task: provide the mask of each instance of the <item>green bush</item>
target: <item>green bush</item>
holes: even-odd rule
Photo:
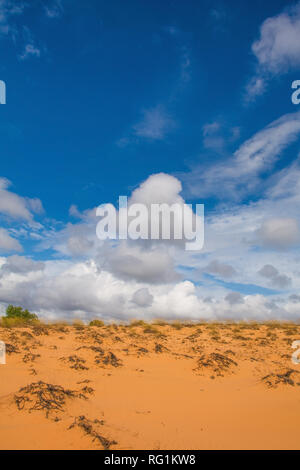
[[[38,320],[38,318],[36,314],[30,313],[27,309],[23,310],[22,307],[18,306],[8,305],[7,309],[6,310],[6,317],[9,318],[13,318],[22,320],[27,321]]]

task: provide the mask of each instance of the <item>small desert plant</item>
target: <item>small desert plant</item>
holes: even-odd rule
[[[165,321],[160,319],[156,319],[153,323],[153,325],[162,326],[168,326],[168,322]]]
[[[138,327],[138,326],[142,327],[146,327],[147,325],[147,323],[145,321],[141,320],[133,320],[131,321],[129,326],[132,327]]]
[[[92,320],[89,324],[89,326],[101,327],[105,326],[104,322],[101,320],[94,319],[96,320]]]
[[[182,325],[184,324],[178,321],[175,321],[171,323],[170,326],[177,330],[178,330],[182,329],[184,325]]]
[[[76,330],[80,331],[84,329],[85,328],[85,324],[80,320],[75,320],[72,324],[72,325]]]
[[[69,323],[61,321],[62,322],[58,322],[50,323],[48,326],[49,330],[52,330],[57,331],[63,333],[67,333],[69,332],[68,328],[70,325]]]
[[[160,335],[160,333],[158,329],[154,326],[150,324],[146,324],[145,328],[144,328],[143,332],[149,334]]]

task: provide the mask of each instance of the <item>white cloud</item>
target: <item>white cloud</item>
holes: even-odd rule
[[[269,265],[264,265],[258,272],[260,275],[270,280],[272,285],[276,287],[283,288],[288,287],[291,283],[291,279],[287,276],[284,274],[280,274],[276,268],[272,265],[268,264]]]
[[[146,138],[153,141],[157,140],[161,140],[173,129],[175,125],[174,121],[164,108],[164,107],[159,105],[157,106],[143,111],[143,117],[141,121],[135,125],[133,127],[134,134],[138,137]]]
[[[205,124],[202,129],[204,137],[205,136],[207,136],[215,134],[216,132],[220,130],[220,123],[216,121],[213,121],[215,122]]]
[[[189,82],[191,78],[191,61],[190,54],[187,48],[186,47],[182,47],[182,51],[180,67],[180,83],[183,85]]]
[[[132,298],[132,302],[141,307],[146,307],[151,306],[153,301],[153,297],[150,293],[148,288],[143,288],[139,289],[134,293]]]
[[[93,247],[93,243],[92,241],[87,239],[86,237],[78,235],[72,235],[68,238],[67,243],[68,249],[71,254],[71,255],[78,256],[86,255]]]
[[[262,23],[260,30],[260,38],[252,44],[252,50],[258,61],[259,66],[271,73],[276,74],[285,72],[289,69],[300,66],[300,3],[298,3],[286,11],[276,16],[268,18]]]
[[[216,122],[209,123],[204,125],[202,129],[203,135],[203,144],[206,149],[212,150],[218,152],[216,153],[221,153],[225,145],[225,141],[224,137],[217,133],[219,132],[221,127],[220,123]]]
[[[236,292],[231,292],[226,295],[225,300],[231,305],[240,304],[244,302],[244,298],[243,297],[240,293]]]
[[[7,230],[3,228],[0,228],[0,252],[4,253],[5,252],[10,252],[15,251],[19,252],[22,251],[22,247],[18,241],[19,240],[17,240],[11,236]]]
[[[128,280],[133,279],[138,282],[156,283],[154,284],[173,282],[181,278],[176,271],[172,252],[177,248],[182,249],[187,239],[179,240],[175,239],[174,232],[182,229],[182,220],[176,219],[175,229],[172,225],[170,233],[170,240],[164,240],[160,230],[160,238],[156,240],[139,240],[135,242],[131,240],[116,243],[109,240],[103,241],[96,238],[96,226],[100,219],[96,215],[95,209],[87,210],[81,213],[74,204],[70,209],[70,215],[79,219],[79,222],[73,224],[69,223],[61,230],[47,233],[39,245],[39,250],[54,249],[59,255],[70,256],[74,258],[91,257],[95,260],[99,269],[105,270],[122,279]],[[182,188],[181,182],[173,176],[163,173],[151,175],[134,190],[128,200],[129,209],[133,204],[142,203],[149,209],[151,205],[164,203],[171,206],[175,204],[183,208],[185,201],[180,195]],[[150,210],[145,214],[147,226],[150,226],[151,214]],[[185,209],[195,219],[195,215],[189,207]],[[155,222],[161,227],[162,220]],[[130,224],[130,217],[127,223]]]
[[[124,242],[116,248],[109,249],[106,246],[102,256],[103,263],[99,265],[121,279],[129,280],[133,279],[138,282],[146,282],[150,284],[156,284],[169,283],[178,280],[181,276],[176,272],[173,259],[166,249],[162,247],[146,249]]]
[[[4,274],[11,273],[18,273],[25,274],[29,272],[38,271],[42,271],[46,265],[42,262],[33,260],[24,256],[13,255],[5,258],[5,262],[1,267],[0,276]]]
[[[34,42],[32,34],[29,28],[25,25],[19,24],[23,22],[23,16],[24,10],[29,7],[29,3],[20,1],[16,2],[12,0],[0,0],[0,36],[10,36],[15,43],[22,42],[23,52],[17,56],[20,60],[24,60],[30,57],[40,57],[41,51]],[[17,24],[13,21],[18,17],[21,18]]]
[[[195,169],[190,173],[182,175],[188,186],[189,191],[192,195],[205,197],[210,196],[228,199],[236,199],[248,194],[253,193],[260,182],[260,174],[270,170],[283,150],[290,144],[297,139],[300,133],[300,112],[285,115],[274,121],[245,142],[243,143],[230,159],[224,160],[208,167],[199,167]]]
[[[138,316],[149,318],[156,316],[170,318],[265,318],[289,317],[298,314],[295,310],[295,301],[288,300],[289,310],[284,307],[286,299],[279,304],[272,298],[269,300],[262,295],[244,295],[234,292],[235,286],[229,283],[238,278],[239,285],[254,285],[267,289],[271,287],[289,289],[287,294],[291,295],[300,289],[300,278],[297,273],[298,260],[293,251],[287,252],[281,262],[281,270],[277,269],[278,256],[271,245],[264,251],[253,250],[261,241],[257,234],[264,221],[283,211],[293,219],[298,206],[290,203],[292,195],[286,199],[269,197],[249,205],[232,205],[213,214],[207,214],[205,230],[206,234],[204,250],[198,253],[186,253],[180,244],[125,241],[121,243],[101,242],[95,238],[96,217],[94,209],[81,212],[73,205],[69,212],[80,220],[77,224],[69,224],[62,230],[54,234],[47,248],[54,248],[61,254],[69,256],[72,261],[67,267],[56,260],[56,266],[62,266],[62,271],[59,275],[60,285],[54,297],[46,289],[48,301],[44,299],[44,288],[39,293],[44,311],[53,314],[55,310],[75,315],[83,315],[83,302],[75,293],[75,299],[68,299],[68,289],[73,292],[73,280],[77,289],[87,289],[88,282],[98,290],[98,278],[109,280],[105,300],[92,294],[87,311],[90,318],[98,311],[104,317],[110,312],[111,318],[126,319]],[[184,203],[181,193],[181,182],[175,177],[161,173],[149,177],[136,188],[129,199],[129,204],[140,202],[148,205],[153,202]],[[141,297],[134,303],[134,294],[141,289],[147,289],[153,297],[152,305],[137,305],[142,303]],[[279,274],[272,279],[258,273],[260,267],[271,263]],[[177,265],[183,265],[193,269],[185,272],[185,277],[190,271],[190,277],[201,284],[198,288],[190,281],[183,281],[183,271],[177,269]],[[212,279],[203,277],[203,272],[208,272],[227,282],[222,286]],[[70,249],[74,237],[79,237],[74,246],[79,249]],[[48,277],[44,274],[41,280],[42,286]],[[79,262],[77,257],[82,257],[88,261]],[[271,189],[276,192],[276,182]],[[82,287],[80,288],[80,277],[82,277]]]
[[[23,26],[22,31],[23,48],[23,52],[18,56],[20,60],[26,60],[32,57],[40,58],[41,54],[41,50],[36,44],[33,35],[31,31],[27,26]]]
[[[99,316],[105,319],[126,320],[137,317],[146,319],[155,317],[195,319],[222,319],[226,318],[245,319],[299,319],[299,303],[296,297],[300,288],[299,253],[293,245],[299,221],[298,209],[300,200],[300,171],[297,162],[263,183],[266,189],[263,198],[255,202],[241,205],[237,203],[215,208],[215,212],[207,212],[205,224],[205,245],[201,252],[185,252],[182,244],[174,244],[172,240],[159,243],[145,241],[101,242],[96,238],[96,225],[98,220],[94,208],[80,212],[76,206],[70,207],[70,215],[78,219],[74,222],[37,231],[43,242],[38,241],[39,249],[51,249],[50,259],[40,262],[20,256],[11,256],[0,259],[0,302],[3,307],[8,303],[17,303],[49,318],[70,317],[78,316],[86,320]],[[234,156],[248,168],[255,167],[268,168],[279,146],[297,130],[297,119],[293,115],[267,127],[273,130],[266,134],[262,131],[241,146]],[[148,205],[152,203],[184,203],[181,181],[173,176],[161,172],[146,179],[133,191],[129,199],[129,205],[138,202]],[[0,179],[0,189],[8,202],[7,208],[4,204],[1,212],[18,220],[25,208],[28,212],[25,222],[26,233],[33,216],[33,209],[39,212],[40,204],[35,202],[29,204],[27,198],[12,198],[8,180]],[[25,236],[20,226],[14,233],[11,228],[6,234],[16,243],[12,236]],[[280,249],[289,249],[279,259],[277,250],[280,244]],[[282,221],[278,214],[284,214],[286,220]],[[248,289],[251,295],[241,294]],[[285,290],[280,295],[275,289]],[[210,272],[215,277],[203,275]],[[223,183],[218,181],[216,187]]]
[[[10,181],[5,178],[0,178],[0,214],[3,214],[15,219],[21,219],[31,221],[33,217],[33,212],[42,212],[42,202],[38,199],[31,199],[22,197],[13,192],[8,189],[11,185]]]
[[[27,198],[26,199],[26,200],[29,210],[37,214],[42,214],[44,213],[44,209],[40,200],[41,199],[35,198],[31,198],[33,199]]]
[[[182,197],[178,194],[182,191],[182,185],[180,181],[175,177],[171,175],[164,173],[158,173],[149,176],[146,180],[141,183],[138,188],[134,190],[131,196],[130,201],[131,204],[138,203],[143,203],[147,205],[155,203],[165,203],[169,204],[176,203],[182,203],[183,201]]]
[[[17,5],[15,1],[7,0],[0,0],[0,34],[5,35],[14,34],[15,30],[15,26],[11,22],[11,20],[14,16],[22,14],[26,5],[26,4],[20,1],[19,1]]]
[[[246,87],[246,91],[245,100],[247,102],[253,101],[256,97],[261,95],[265,92],[266,88],[266,79],[260,76],[255,76],[251,78],[251,80],[247,83]]]
[[[236,272],[234,268],[230,265],[225,263],[223,263],[217,260],[212,260],[204,269],[205,272],[220,276],[224,278],[230,278],[236,274]]]
[[[282,199],[288,199],[291,207],[298,201],[300,202],[300,158],[298,157],[291,165],[285,168],[272,176],[269,186],[267,190],[267,198],[277,200]]]
[[[223,124],[217,121],[213,121],[213,122],[205,124],[202,128],[203,140],[203,144],[204,148],[217,154],[224,155],[227,153],[226,148],[228,144],[231,144],[237,140],[240,136],[240,129],[238,126],[230,127]]]
[[[53,18],[59,18],[63,13],[63,9],[62,0],[50,0],[45,6],[45,12],[47,16],[48,17],[52,19]]]
[[[142,111],[142,117],[140,121],[133,125],[129,134],[119,139],[116,143],[118,147],[123,148],[134,142],[139,142],[142,138],[152,142],[163,140],[176,126],[175,121],[167,111],[165,107],[161,105],[156,106]],[[182,74],[188,74],[188,68],[183,65]]]
[[[257,70],[255,76],[251,78],[246,88],[246,100],[253,100],[256,96],[260,95],[265,91],[268,80],[273,76],[285,73],[291,70],[296,70],[300,65],[300,2],[285,9],[285,11],[273,17],[267,18],[262,24],[260,28],[260,37],[252,45],[252,51],[257,61]]]
[[[228,318],[241,320],[246,319],[299,319],[299,303],[294,299],[288,299],[278,302],[268,300],[262,295],[243,296],[237,293],[232,293],[225,298],[215,299],[208,301],[201,297],[193,283],[188,281],[162,285],[151,285],[151,292],[147,284],[141,286],[133,281],[129,282],[116,278],[111,274],[104,271],[99,272],[94,262],[75,263],[55,260],[46,262],[43,271],[34,271],[27,273],[12,273],[4,272],[1,278],[0,291],[0,301],[5,305],[9,303],[19,304],[49,319],[70,318],[78,317],[87,320],[97,317],[109,320],[128,320],[132,318],[143,318],[190,319],[194,320],[207,319],[211,320]],[[140,306],[147,297],[146,306]],[[145,289],[141,294],[136,293],[141,289]]]
[[[270,218],[270,219],[264,220],[262,224],[257,233],[264,246],[279,249],[286,249],[300,244],[300,234],[298,222],[295,218]]]
[[[30,57],[35,57],[39,58],[41,54],[41,50],[35,45],[31,43],[25,45],[23,53],[19,55],[19,57],[21,60],[25,60],[29,58]]]

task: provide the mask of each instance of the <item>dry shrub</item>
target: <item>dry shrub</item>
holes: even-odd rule
[[[123,364],[121,360],[113,353],[110,350],[106,355],[100,354],[99,355],[95,357],[95,363],[104,366],[108,366],[110,365],[114,367],[121,367]]]
[[[68,429],[71,429],[75,427],[78,427],[83,430],[85,434],[91,436],[93,439],[93,441],[98,441],[102,445],[103,449],[108,450],[111,446],[117,444],[117,442],[113,440],[112,441],[104,437],[100,434],[98,430],[100,426],[104,425],[104,422],[96,419],[92,421],[93,420],[87,419],[84,415],[76,417],[75,418],[74,422],[70,425]]]
[[[296,386],[294,385],[300,386],[300,372],[294,369],[287,368],[289,369],[284,369],[277,372],[278,373],[273,373],[269,374],[261,379],[263,383],[264,383],[270,388],[277,388],[280,384],[285,385]]]
[[[86,325],[80,320],[75,320],[72,324],[72,325],[77,331],[81,331],[84,330]]]
[[[84,365],[86,362],[83,358],[79,357],[76,355],[72,355],[66,358],[65,357],[59,358],[64,362],[68,362],[70,365],[71,363],[70,368],[77,370],[89,370],[87,369],[89,368]]]
[[[40,354],[38,354],[28,353],[24,355],[23,359],[22,359],[24,363],[33,362],[34,362],[36,358],[40,357]]]
[[[211,372],[214,372],[216,375],[221,376],[223,375],[223,372],[229,372],[238,365],[234,360],[224,355],[217,353],[211,353],[209,354],[203,354],[197,361],[197,366],[194,370],[198,371],[202,371],[207,369]]]
[[[27,409],[30,412],[44,410],[48,419],[50,412],[60,412],[64,411],[64,406],[66,403],[66,399],[77,398],[88,399],[87,394],[93,393],[93,389],[86,387],[78,391],[66,389],[59,385],[48,384],[42,381],[32,383],[20,389],[14,396],[15,402],[19,410]]]
[[[6,353],[9,354],[16,353],[20,353],[19,349],[16,346],[9,343],[6,343]]]

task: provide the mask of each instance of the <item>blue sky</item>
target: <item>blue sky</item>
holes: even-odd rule
[[[65,1],[60,17],[50,18],[44,14],[41,2],[32,1],[22,15],[13,15],[10,20],[20,26],[20,37],[25,24],[41,56],[29,55],[26,60],[20,60],[27,39],[18,37],[15,45],[9,35],[2,38],[0,78],[7,83],[7,105],[0,108],[1,116],[2,174],[12,181],[20,194],[40,198],[50,217],[66,220],[70,204],[76,203],[82,209],[96,205],[102,200],[111,200],[121,193],[126,194],[149,174],[162,171],[170,173],[187,170],[188,166],[205,159],[220,158],[214,151],[208,152],[203,144],[202,127],[217,120],[223,123],[225,133],[234,127],[240,128],[241,135],[224,150],[228,153],[236,148],[239,141],[244,140],[280,115],[295,110],[290,98],[293,73],[276,83],[253,106],[242,106],[244,87],[256,64],[249,47],[257,36],[262,19],[278,13],[287,2],[255,2],[250,6],[240,2],[220,3],[188,1],[162,2],[129,1],[125,2]],[[143,111],[161,107],[161,113],[169,115],[175,126],[167,125],[157,137],[135,136],[132,128],[143,119]],[[130,143],[122,146],[116,144],[126,138]]]
[[[0,191],[0,253],[2,266],[0,300],[3,310],[8,302],[20,303],[46,316],[99,316],[111,319],[135,316],[164,316],[219,318],[232,315],[248,318],[253,316],[294,318],[300,311],[296,301],[300,280],[297,264],[299,250],[297,202],[299,194],[297,184],[300,123],[299,108],[291,102],[292,81],[300,78],[300,3],[283,1],[263,2],[172,0],[159,1],[33,0],[29,2],[0,0],[0,79],[6,81],[7,105],[0,105],[1,178]],[[144,193],[151,193],[152,175],[165,174],[161,184],[188,203],[205,203],[207,230],[205,249],[196,255],[183,253],[173,248],[120,246],[113,252],[110,246],[100,246],[94,239],[96,222],[92,209],[105,202],[117,203],[119,195],[129,196],[145,182]],[[92,300],[74,299],[74,289],[85,289],[88,284]],[[128,259],[141,266],[138,270],[126,270]],[[100,286],[104,283],[107,287],[107,300],[102,299]],[[61,290],[54,295],[56,277],[61,280]],[[180,197],[174,188],[174,181],[181,181]],[[25,293],[24,283],[34,289],[31,296]],[[118,262],[126,267],[116,269]],[[74,286],[70,277],[77,278]]]

